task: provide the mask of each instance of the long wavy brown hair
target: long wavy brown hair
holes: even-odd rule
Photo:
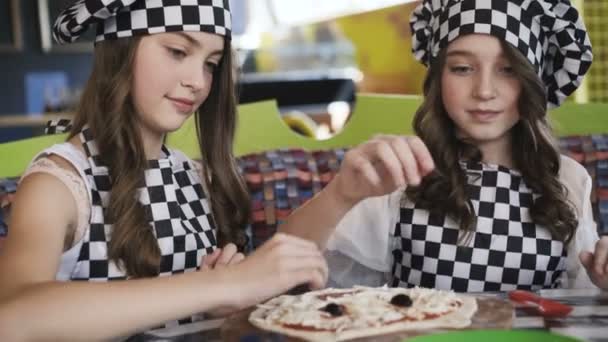
[[[512,152],[515,166],[521,173],[525,182],[539,197],[535,199],[530,210],[530,215],[535,224],[546,227],[551,233],[553,237],[567,243],[571,240],[578,222],[571,204],[567,198],[567,190],[558,179],[560,167],[560,154],[547,119],[546,94],[545,87],[530,63],[518,50],[507,43],[502,43],[503,48],[522,87],[521,95],[518,101],[518,108],[522,119],[510,130],[513,137]],[[461,240],[469,238],[476,225],[476,214],[467,191],[467,173],[458,165],[461,160],[480,162],[482,158],[481,151],[471,144],[457,138],[454,124],[448,115],[442,101],[441,84],[441,76],[446,60],[446,48],[432,61],[427,73],[423,88],[424,100],[414,116],[414,131],[426,144],[434,158],[436,170],[427,177],[416,187],[409,187],[406,191],[407,197],[419,206],[437,214],[446,214],[457,221],[462,232]]]
[[[78,134],[88,124],[99,150],[99,158],[102,164],[108,167],[111,183],[110,196],[107,209],[108,219],[114,225],[108,249],[108,257],[132,277],[147,277],[159,275],[161,257],[160,250],[146,213],[139,201],[133,201],[137,196],[137,189],[145,184],[144,172],[148,166],[141,137],[137,128],[138,120],[132,98],[134,59],[141,37],[134,37],[115,40],[102,41],[96,45],[92,73],[84,89],[71,132],[70,138]],[[207,188],[220,246],[233,241],[242,251],[246,243],[244,230],[250,216],[250,202],[244,182],[237,171],[232,151],[237,117],[233,71],[233,56],[229,40],[225,40],[223,56],[216,71],[208,98],[195,114],[203,164],[203,179]]]

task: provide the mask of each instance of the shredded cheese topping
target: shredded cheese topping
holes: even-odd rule
[[[258,306],[267,309],[267,314],[263,319],[267,322],[306,329],[322,331],[338,331],[382,326],[401,321],[416,321],[428,319],[455,311],[462,305],[462,301],[454,292],[422,288],[389,288],[385,286],[381,288],[357,287],[343,290],[332,289],[295,296],[283,295]],[[409,307],[400,307],[390,303],[391,299],[397,294],[405,294],[411,298],[413,304]],[[331,303],[342,306],[344,313],[338,316],[334,316],[320,309]]]

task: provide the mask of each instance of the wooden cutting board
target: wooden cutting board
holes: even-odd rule
[[[496,298],[477,297],[478,310],[472,320],[472,325],[465,329],[511,329],[514,309],[512,304],[508,301]],[[271,332],[264,331],[252,325],[248,320],[252,308],[238,313],[230,317],[222,324],[220,332],[223,341],[241,341],[242,338],[250,337],[252,341],[301,341],[300,339],[288,337]],[[403,339],[421,335],[449,331],[446,329],[432,329],[434,330],[415,331],[358,339],[352,341],[369,341],[392,342],[402,341]]]

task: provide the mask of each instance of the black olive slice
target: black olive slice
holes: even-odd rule
[[[319,310],[324,311],[328,313],[332,316],[335,317],[340,316],[343,314],[343,310],[342,306],[335,303],[329,303],[324,307]]]
[[[398,294],[393,297],[390,302],[393,305],[403,307],[409,307],[412,305],[412,301],[410,297],[405,294]]]

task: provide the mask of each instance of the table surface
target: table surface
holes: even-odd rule
[[[608,342],[608,292],[595,289],[554,289],[538,291],[540,295],[546,298],[554,299],[575,307],[569,316],[562,318],[544,318],[516,308],[513,323],[513,329],[549,331],[558,334],[575,337],[581,340],[596,342],[603,341]],[[132,337],[129,341],[133,342],[142,341],[178,341],[182,342],[207,341],[221,341],[220,328],[224,320],[216,319],[189,324],[169,329],[154,331]],[[281,341],[285,340],[282,336],[270,333],[262,338],[242,339],[242,341]],[[503,298],[507,296],[503,293],[477,293],[476,296],[497,296]]]

